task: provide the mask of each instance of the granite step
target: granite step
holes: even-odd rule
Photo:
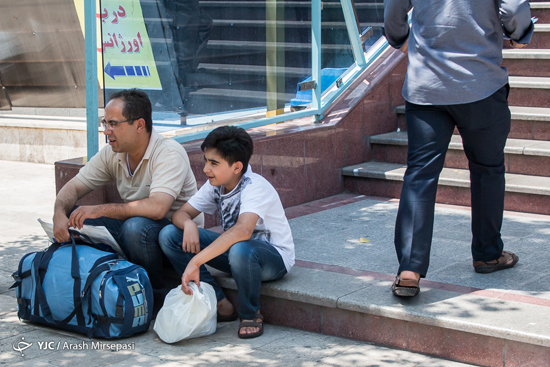
[[[510,76],[526,76],[545,77],[550,75],[550,49],[527,49],[507,49],[503,50],[503,59],[502,66],[507,68]]]
[[[535,2],[531,1],[530,3],[531,13],[532,16],[538,18],[538,22],[541,23],[550,23],[550,2]]]
[[[405,164],[381,162],[367,162],[343,168],[341,172],[344,177],[345,188],[351,192],[366,195],[399,198],[404,175],[406,168]],[[544,214],[550,214],[550,177],[534,176],[506,173],[506,186],[505,209],[514,211]],[[464,169],[444,168],[440,176],[438,188],[437,202],[458,205],[470,206],[469,178],[469,171]]]
[[[508,100],[510,105],[516,106],[535,107],[550,107],[550,77],[511,76],[509,77],[510,93]]]
[[[342,194],[287,209],[296,247],[296,263],[289,274],[277,281],[263,283],[260,292],[261,311],[267,323],[280,325],[399,348],[478,365],[499,367],[546,366],[550,357],[550,318],[541,316],[547,314],[550,301],[547,283],[534,287],[531,277],[543,280],[544,265],[537,264],[536,256],[526,256],[533,249],[534,241],[525,238],[524,232],[530,232],[538,238],[544,238],[543,229],[550,218],[538,215],[532,220],[513,213],[505,215],[505,227],[525,239],[514,245],[509,244],[507,248],[520,254],[520,263],[516,268],[488,275],[474,274],[469,257],[470,232],[466,230],[453,234],[454,241],[447,240],[452,226],[469,226],[469,212],[463,208],[439,206],[432,255],[432,263],[427,279],[421,281],[421,293],[413,299],[395,298],[390,291],[396,265],[392,242],[395,217],[398,203],[384,198],[372,198]],[[230,276],[217,272],[215,276],[230,301],[238,305],[236,284]],[[300,211],[300,216],[292,218],[292,211]],[[367,241],[359,242],[361,236],[368,237]]]
[[[521,139],[546,140],[550,140],[550,108],[542,107],[532,107],[510,106],[511,116],[511,130],[508,138]],[[401,130],[406,130],[405,114],[405,106],[403,105],[395,108],[395,110],[398,115],[398,125]]]
[[[519,139],[508,139],[504,150],[505,158],[506,172],[510,173],[543,176],[550,177],[550,141],[543,141]],[[403,131],[377,135],[370,137],[370,143],[372,150],[372,159],[379,162],[400,163],[405,164],[407,159],[407,148],[408,144],[407,133]],[[462,140],[459,135],[453,135],[450,142],[448,151],[446,156],[445,167],[451,168],[468,169],[468,161],[463,151]]]

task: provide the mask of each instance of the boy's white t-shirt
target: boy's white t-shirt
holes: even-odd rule
[[[224,232],[236,224],[241,213],[253,213],[259,216],[251,239],[267,242],[277,249],[283,260],[288,273],[295,262],[294,244],[290,227],[278,194],[273,187],[264,177],[252,172],[250,164],[238,184],[230,193],[224,194],[224,186],[213,186],[207,181],[187,202],[198,211],[213,215],[217,209]]]

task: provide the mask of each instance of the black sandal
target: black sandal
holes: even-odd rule
[[[242,318],[238,328],[238,337],[242,339],[245,339],[258,337],[262,335],[263,333],[263,316],[259,313],[257,313],[253,320],[243,320]],[[246,327],[256,327],[260,330],[254,333],[241,334],[241,330]]]
[[[502,251],[501,255],[498,259],[491,261],[486,262],[480,261],[474,261],[473,264],[475,272],[485,274],[494,272],[500,270],[506,269],[515,266],[519,259],[517,255],[511,252],[507,251]]]
[[[419,285],[419,281],[411,279],[412,280],[406,279],[402,279],[397,275],[392,287],[392,292],[395,296],[404,297],[414,297],[419,293],[420,289]]]

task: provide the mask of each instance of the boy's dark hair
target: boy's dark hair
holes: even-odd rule
[[[112,94],[108,97],[108,102],[115,99],[120,99],[124,101],[124,106],[122,114],[126,119],[135,119],[144,118],[146,125],[146,131],[150,133],[152,132],[152,108],[150,100],[148,96],[145,92],[134,88],[135,89],[128,89],[119,91]],[[132,125],[134,121],[127,122]]]
[[[249,134],[244,129],[234,126],[222,126],[215,129],[209,133],[201,145],[201,149],[203,152],[210,148],[215,148],[220,156],[227,161],[230,165],[239,161],[243,163],[243,169],[242,173],[246,172],[251,157],[253,153],[253,142]]]

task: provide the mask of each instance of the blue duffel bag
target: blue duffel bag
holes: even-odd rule
[[[70,243],[54,243],[44,251],[26,254],[20,261],[18,269],[13,275],[16,281],[12,288],[16,288],[16,294],[18,305],[18,315],[20,319],[87,334],[89,337],[116,338],[127,337],[137,333],[147,331],[151,322],[153,303],[153,292],[147,273],[142,267],[125,260],[119,260],[117,254],[103,251],[87,244],[76,244],[73,236]]]

